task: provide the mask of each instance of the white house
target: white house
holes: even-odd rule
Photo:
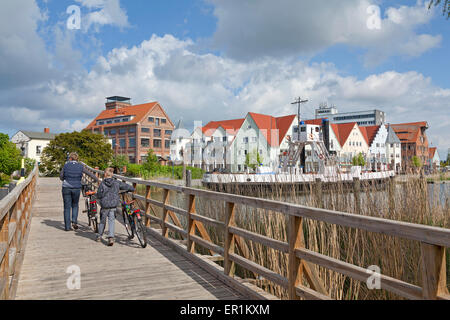
[[[434,171],[435,170],[440,168],[440,160],[441,162],[437,149],[437,147],[429,147],[430,169],[431,167]]]
[[[386,155],[386,141],[388,134],[387,128],[383,125],[378,126],[371,126],[359,127],[365,137],[367,142],[369,146],[369,151],[368,151],[366,168],[372,170],[378,171],[387,169],[388,159]]]
[[[401,169],[401,163],[402,159],[401,154],[401,142],[392,127],[388,125],[387,128],[387,135],[385,144],[386,148],[386,155],[390,170],[395,170],[396,173],[399,173]]]
[[[170,144],[170,159],[174,164],[178,165],[183,162],[183,153],[186,149],[186,145],[191,141],[191,135],[189,131],[185,129],[181,120],[180,120],[174,130],[171,137]]]
[[[11,141],[16,144],[17,148],[21,150],[23,157],[34,159],[39,164],[41,161],[41,155],[44,148],[55,138],[56,134],[50,133],[49,128],[45,128],[43,132],[35,132],[20,130],[16,134],[12,136]]]

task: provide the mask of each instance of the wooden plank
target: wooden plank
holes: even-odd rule
[[[238,264],[242,267],[260,275],[265,278],[280,286],[284,288],[288,288],[288,279],[280,275],[275,272],[260,265],[252,261],[246,259],[235,254],[229,253],[229,259]]]
[[[296,290],[296,295],[303,298],[307,300],[334,300],[329,297],[329,296],[322,294],[304,286],[299,285],[295,288]]]
[[[235,239],[234,235],[230,232],[229,228],[235,225],[235,203],[226,202],[225,221],[225,231],[224,254],[224,273],[228,276],[233,276],[235,270],[234,265],[231,259],[230,260],[230,255],[234,253]]]
[[[289,245],[285,242],[281,241],[249,231],[241,228],[235,227],[229,227],[229,232],[232,232],[231,233],[252,241],[262,244],[266,246],[280,251],[284,253],[288,253],[289,249]]]
[[[17,223],[15,222],[10,222],[8,226],[8,244],[12,244],[11,243],[14,237],[16,231]]]
[[[225,225],[223,222],[207,217],[192,213],[191,216],[192,219],[210,225],[214,226],[219,228],[219,230],[223,230],[225,226]]]
[[[301,285],[303,277],[303,268],[301,268],[301,260],[295,255],[295,250],[299,248],[304,247],[303,239],[302,218],[291,216],[289,217],[288,232],[288,274],[288,294],[290,300],[297,300],[300,298],[298,297],[296,287]]]
[[[180,228],[179,227],[168,222],[166,222],[165,225],[167,228],[178,233],[183,237],[187,237],[187,233],[184,229]]]
[[[192,235],[190,236],[191,240],[192,240],[198,244],[210,250],[210,253],[211,251],[213,256],[214,254],[214,252],[220,254],[220,255],[224,255],[224,249],[221,247],[211,242],[199,237],[195,235]]]
[[[368,273],[367,269],[356,266],[309,250],[304,248],[298,248],[295,252],[298,258],[308,261],[352,278],[359,281],[366,282],[371,273]],[[422,293],[422,289],[419,287],[381,274],[380,276],[381,288],[409,299],[421,299]]]
[[[438,246],[425,243],[421,243],[422,278],[423,296],[424,299],[431,300],[437,299],[437,296],[444,296],[449,294],[446,282],[446,269],[445,248],[441,246]]]
[[[301,265],[303,269],[305,277],[310,285],[312,289],[318,292],[327,296],[329,295],[315,268],[307,262],[302,260]]]
[[[211,243],[212,243],[212,241],[203,224],[199,221],[194,221],[194,223],[202,238],[207,241]],[[210,254],[212,255],[214,254],[210,249]]]
[[[195,243],[192,241],[191,236],[195,235],[195,221],[192,219],[191,214],[196,212],[195,205],[195,196],[193,195],[189,195],[188,200],[188,227],[187,234],[188,232],[187,241],[187,251],[191,253],[195,253]]]
[[[168,210],[165,208],[163,208],[163,215],[162,219],[163,223],[162,228],[162,235],[165,237],[169,236],[168,235],[166,224],[165,224],[167,221]],[[164,205],[168,204],[169,200],[169,189],[163,189],[163,201]]]

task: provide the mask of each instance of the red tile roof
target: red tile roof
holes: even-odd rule
[[[362,127],[359,127],[369,147],[371,146],[373,141],[376,136],[380,127],[381,126],[366,126]]]
[[[353,123],[346,123],[336,124],[332,123],[331,126],[341,146],[343,146],[347,140],[350,134],[354,127],[357,123],[355,122],[351,122]]]
[[[149,103],[124,107],[119,108],[117,111],[114,109],[103,110],[85,129],[91,129],[96,126],[97,120],[107,119],[111,119],[120,116],[134,116],[133,120],[126,122],[121,122],[120,125],[124,125],[133,124],[140,122],[155,106],[159,105],[158,101]],[[106,124],[100,127],[109,127],[118,125],[116,122],[111,124]]]
[[[434,158],[436,150],[437,150],[437,147],[429,147],[429,158],[432,159]]]
[[[279,132],[279,144],[281,144],[283,140],[286,135],[288,130],[292,124],[296,117],[296,115],[287,115],[289,116],[285,116],[276,118],[276,127],[278,128]]]
[[[202,132],[207,136],[211,136],[218,127],[220,126],[229,132],[230,130],[234,132],[235,132],[240,129],[241,126],[245,119],[232,119],[234,120],[213,121],[210,122],[202,128]]]

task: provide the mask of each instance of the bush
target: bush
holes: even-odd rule
[[[116,172],[120,172],[123,168],[123,167],[127,166],[127,170],[128,168],[129,163],[128,156],[126,155],[116,155],[118,156],[113,156],[110,166],[115,169],[116,169]]]
[[[1,173],[0,174],[0,187],[2,187],[10,183],[10,181],[11,181],[9,176],[5,174]]]
[[[131,163],[127,164],[127,170],[126,175],[132,177],[139,177],[141,174],[142,166],[138,164],[134,164]]]
[[[26,158],[24,159],[24,163],[26,174],[27,175],[31,173],[35,166],[36,162],[34,159]]]

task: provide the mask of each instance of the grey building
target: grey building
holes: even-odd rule
[[[316,118],[327,117],[331,123],[342,123],[357,122],[358,126],[367,126],[380,125],[386,123],[386,117],[385,112],[376,109],[352,112],[347,112],[339,113],[335,106],[329,107],[325,105],[321,105],[316,111]]]

